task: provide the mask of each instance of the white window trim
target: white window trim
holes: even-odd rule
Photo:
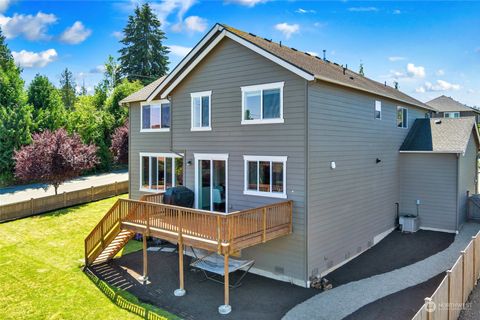
[[[284,123],[283,104],[283,92],[284,82],[275,82],[277,83],[272,83],[257,85],[245,86],[241,87],[242,97],[241,96],[242,101],[242,105],[241,122],[242,125],[255,124],[265,124]],[[263,90],[268,90],[270,89],[280,89],[280,117],[272,119],[263,119],[246,120],[244,119],[245,115],[245,99],[244,94],[247,92],[257,91],[261,91],[260,98],[260,114],[263,118]]]
[[[140,162],[139,165],[140,168],[139,173],[140,171],[139,178],[139,191],[153,193],[157,193],[162,191],[148,188],[143,188],[142,184],[143,172],[143,167],[142,169],[143,163],[142,158],[145,157],[161,157],[168,158],[166,157],[173,158],[181,158],[185,155],[181,154],[169,153],[154,153],[141,152],[139,155]],[[172,175],[173,173],[172,182],[172,186],[176,186],[176,174],[175,176],[176,168],[175,161],[172,161]],[[152,167],[150,163],[149,168],[149,185],[151,185],[152,181],[151,182]]]
[[[278,198],[287,199],[287,192],[286,194],[287,187],[287,156],[264,156],[244,155],[244,189],[243,194],[246,195],[262,196],[263,197]],[[258,161],[279,162],[283,163],[283,193],[273,192],[256,191],[248,190],[248,161]],[[270,187],[272,184],[272,175],[270,175]],[[257,173],[257,180],[258,178],[258,171]],[[256,168],[259,170],[259,167]]]
[[[377,120],[382,120],[382,105],[381,101],[377,100],[375,101],[374,110],[374,119]],[[380,117],[378,118],[376,118],[377,106],[381,107],[380,108]]]
[[[228,162],[229,154],[212,154],[194,153],[195,169],[195,188],[194,200],[195,208],[199,209],[198,208],[198,196],[199,192],[198,187],[199,187],[199,183],[198,179],[199,173],[198,160],[207,160],[211,161],[210,165],[211,165],[210,169],[212,173],[213,168],[213,164],[212,160],[216,160],[225,161],[225,180],[226,185],[225,196],[225,214],[228,214],[229,210],[228,204],[229,200],[228,196],[229,194]],[[213,174],[210,174],[210,184],[212,185]],[[212,190],[210,187],[210,199],[213,199]],[[221,213],[216,211],[211,210],[212,212]]]
[[[396,116],[395,118],[397,128],[402,129],[408,129],[409,127],[409,118],[408,120],[409,111],[407,107],[397,106],[397,114],[400,109],[405,109],[406,111],[406,127],[398,127],[398,122],[397,122],[398,120]]]
[[[212,97],[212,92],[211,90],[209,91],[195,92],[190,94],[191,98],[191,131],[211,131],[212,129],[212,102],[211,95]],[[207,127],[195,127],[194,124],[194,98],[201,98],[206,96],[210,97],[209,98],[209,126]],[[202,105],[200,109],[201,111],[202,109]],[[201,115],[200,118],[202,118]]]
[[[454,114],[454,117],[452,118],[459,118],[460,116],[460,112],[444,112],[444,118],[451,118],[453,117],[448,117],[445,115],[450,114]],[[455,117],[456,114],[458,114],[458,117]]]
[[[161,122],[162,115],[161,104],[166,104],[166,103],[170,104],[170,120],[171,118],[171,113],[172,113],[170,101],[166,99],[161,99],[163,100],[154,100],[150,102],[141,102],[140,111],[140,132],[169,132],[170,128],[143,129],[143,107],[145,106],[160,105],[160,124]]]

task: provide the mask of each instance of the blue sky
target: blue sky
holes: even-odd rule
[[[154,8],[168,37],[164,44],[171,46],[170,61],[171,70],[216,22],[222,22],[243,30],[284,43],[300,50],[321,54],[324,48],[327,53],[327,58],[357,71],[360,63],[364,64],[366,76],[393,85],[393,81],[398,81],[401,90],[424,102],[443,93],[467,104],[480,106],[480,2],[373,2],[343,1],[339,2],[303,1],[228,0],[216,1],[187,0],[164,0],[150,2]],[[60,72],[66,67],[72,70],[79,85],[84,81],[90,90],[102,76],[100,67],[110,53],[117,58],[120,45],[118,38],[137,1],[40,1],[0,0],[0,25],[7,37],[7,41],[17,62],[24,67],[23,77],[28,84],[36,73],[46,74],[54,83],[58,83]]]

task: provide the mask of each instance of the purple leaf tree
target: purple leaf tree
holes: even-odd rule
[[[97,147],[94,145],[89,145],[83,144],[80,138],[77,134],[70,135],[63,129],[59,129],[53,132],[48,130],[33,135],[31,144],[24,146],[14,154],[15,166],[15,177],[22,182],[27,182],[32,181],[45,183],[54,187],[56,195],[60,185],[65,182],[79,176],[84,171],[92,168],[99,162],[96,155]]]
[[[110,149],[113,155],[115,162],[119,164],[124,164],[128,163],[128,136],[129,132],[128,131],[129,125],[127,120],[123,126],[117,128],[112,135],[111,147]]]

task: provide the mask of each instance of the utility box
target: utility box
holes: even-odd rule
[[[420,221],[418,216],[410,215],[400,215],[399,219],[399,223],[401,227],[402,232],[408,232],[413,233],[419,230]]]

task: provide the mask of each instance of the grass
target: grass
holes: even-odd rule
[[[0,225],[0,319],[140,319],[139,317],[118,307],[110,301],[82,271],[84,248],[84,238],[119,197],[109,199],[65,209],[42,215],[5,223]],[[122,254],[141,249],[141,243],[131,242]],[[154,307],[142,303],[141,305],[172,319],[178,318]],[[136,298],[128,293],[114,288],[122,297],[132,302],[139,302]]]

